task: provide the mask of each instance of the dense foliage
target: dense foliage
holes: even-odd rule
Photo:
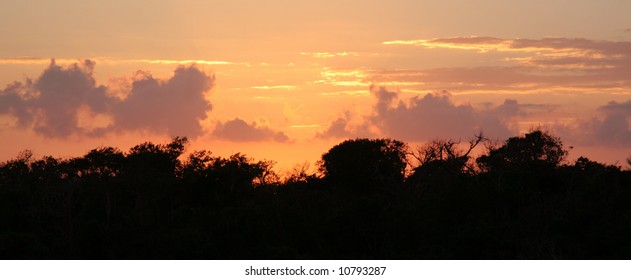
[[[325,153],[319,163],[319,172],[314,174],[303,167],[281,178],[272,171],[272,161],[256,161],[239,153],[226,158],[213,156],[209,151],[194,151],[184,155],[187,138],[176,138],[169,144],[142,143],[125,152],[113,147],[99,147],[81,157],[66,159],[47,157],[36,159],[27,151],[0,165],[0,259],[23,259],[630,259],[631,252],[631,171],[581,158],[572,163],[565,161],[566,153],[559,139],[537,129],[521,137],[513,137],[498,145],[487,144],[482,155],[473,158],[471,151],[485,141],[481,135],[465,146],[449,140],[433,141],[413,151],[400,141],[388,139],[358,139],[345,141]]]

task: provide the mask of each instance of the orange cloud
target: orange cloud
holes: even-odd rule
[[[215,65],[249,65],[249,63],[239,62],[234,62],[215,60],[191,59],[182,59],[178,60],[172,59],[118,59],[101,57],[103,58],[91,58],[90,60],[100,64],[150,64],[173,65],[183,65],[187,64],[208,65],[214,66]],[[9,65],[13,64],[18,65],[45,65],[51,62],[49,58],[29,57],[15,57],[13,58],[0,58],[0,65],[4,64]],[[66,58],[56,58],[55,61],[61,64],[70,64],[75,63],[78,59]]]
[[[388,45],[404,45],[421,46],[431,48],[447,48],[471,50],[484,51],[531,52],[560,50],[569,51],[573,50],[582,51],[595,51],[607,54],[621,53],[628,54],[629,51],[624,49],[630,42],[599,41],[577,38],[564,38],[560,37],[556,38],[530,39],[523,39],[519,38],[513,39],[490,37],[471,36],[469,37],[459,37],[441,38],[410,40],[402,40],[386,41],[381,44]]]
[[[421,46],[429,48],[439,48],[473,50],[481,52],[488,52],[492,51],[524,53],[531,54],[531,56],[511,59],[510,60],[527,63],[533,65],[572,67],[618,68],[627,65],[631,56],[631,42],[598,41],[585,39],[571,38],[519,39],[506,39],[491,37],[473,37],[438,38],[425,40],[399,40],[382,42],[386,45],[406,45]]]
[[[354,57],[359,56],[359,53],[355,52],[302,52],[299,54],[310,56],[314,58],[326,58],[341,57],[345,57],[349,56]]]
[[[286,90],[295,90],[299,88],[297,86],[289,85],[274,85],[270,86],[264,85],[266,86],[253,86],[251,87],[252,89],[267,90],[281,89]]]
[[[482,52],[486,52],[494,50],[497,51],[506,51],[511,50],[510,45],[512,41],[508,40],[490,37],[454,37],[452,38],[439,38],[426,40],[422,39],[416,40],[396,40],[383,42],[384,45],[404,45],[421,46],[429,48],[448,48],[453,49],[474,50]]]
[[[577,92],[588,92],[597,89],[604,91],[614,90],[623,92],[631,90],[631,48],[631,42],[600,41],[584,39],[564,38],[524,39],[507,39],[491,37],[454,37],[416,40],[399,40],[383,42],[384,45],[404,45],[421,46],[427,48],[438,48],[471,50],[479,52],[492,52],[503,57],[504,66],[449,67],[420,70],[365,70],[366,76],[362,80],[377,83],[397,82],[406,89],[431,91],[444,89],[459,93],[473,93],[483,91],[501,91],[524,92],[535,90],[549,91],[553,89],[571,89]]]

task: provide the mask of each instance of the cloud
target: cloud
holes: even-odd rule
[[[339,139],[347,138],[351,138],[356,135],[347,129],[348,123],[347,119],[343,117],[339,117],[331,123],[329,127],[323,132],[317,134],[317,138],[341,138]]]
[[[26,103],[29,98],[32,98],[32,91],[28,90],[33,87],[31,80],[27,80],[24,84],[19,82],[15,82],[9,85],[3,90],[0,93],[0,114],[9,114],[14,115],[17,119],[17,123],[18,127],[25,127],[32,122],[32,117],[29,109]]]
[[[364,79],[374,83],[385,81],[419,82],[424,83],[420,88],[435,90],[449,89],[451,91],[498,90],[510,90],[519,91],[546,88],[569,88],[580,91],[596,87],[600,89],[631,89],[629,77],[631,73],[631,42],[621,41],[601,41],[577,38],[510,39],[490,37],[454,37],[422,40],[399,40],[383,42],[387,45],[409,45],[430,48],[458,49],[482,52],[493,52],[503,56],[504,66],[463,67],[441,68],[422,70],[389,70],[371,71],[370,76]]]
[[[384,87],[379,87],[378,90],[374,90],[377,88],[373,85],[370,90],[377,98],[377,103],[375,107],[377,114],[380,115],[387,114],[393,101],[398,97],[398,93],[389,91]]]
[[[471,37],[460,37],[444,38],[409,40],[396,40],[383,42],[384,45],[404,45],[421,46],[429,48],[447,48],[454,49],[475,50],[483,52],[494,50],[508,50],[509,48],[510,40],[490,37],[480,37],[475,36]]]
[[[582,55],[593,53],[597,53],[609,56],[618,54],[629,55],[631,52],[628,48],[631,46],[631,42],[599,41],[580,38],[572,38],[552,37],[540,39],[510,39],[491,37],[484,37],[472,36],[470,37],[457,37],[428,39],[410,40],[396,40],[383,42],[384,45],[404,45],[421,46],[429,48],[448,48],[455,49],[474,50],[484,52],[490,51],[511,52],[522,52],[535,53],[545,51],[550,52],[559,51],[563,51],[567,54],[571,51],[575,51]]]
[[[219,122],[211,134],[216,137],[227,140],[239,142],[268,141],[285,142],[289,142],[289,137],[282,132],[276,131],[264,126],[260,126],[253,122],[249,124],[240,118],[236,118],[225,122]]]
[[[570,139],[579,144],[589,145],[621,147],[631,147],[631,100],[621,103],[612,101],[605,105],[598,108],[598,116],[593,118],[579,120],[574,124],[556,124],[554,127],[563,138]]]
[[[139,74],[131,80],[131,85],[127,88],[120,89],[123,99],[111,94],[116,88],[96,84],[94,77],[95,61],[87,60],[64,67],[57,65],[56,60],[51,60],[49,65],[38,78],[12,83],[0,92],[0,114],[8,114],[17,118],[17,127],[31,129],[39,134],[47,137],[64,138],[71,135],[98,136],[106,133],[138,130],[194,137],[202,134],[199,122],[211,108],[210,104],[204,97],[204,93],[212,88],[215,77],[205,73],[195,66],[181,66],[176,69],[173,77],[165,80],[154,78],[148,74]]]
[[[278,89],[287,90],[295,90],[299,88],[297,86],[289,85],[273,85],[271,86],[254,86],[250,87],[253,89],[266,90],[274,90]]]
[[[369,93],[365,90],[341,90],[343,91],[339,91],[323,92],[319,93],[319,95],[326,96],[335,96],[346,95],[350,96],[363,95],[368,95]]]
[[[214,76],[210,76],[194,66],[180,66],[174,72],[174,76],[167,80],[157,79],[148,74],[140,74],[133,80],[130,93],[123,101],[119,102],[113,111],[117,128],[124,130],[145,130],[157,133],[165,133],[169,135],[183,135],[191,137],[196,137],[202,134],[202,128],[199,121],[205,117],[206,112],[212,109],[211,104],[205,99],[204,94],[213,87]]]
[[[363,79],[368,76],[367,75],[366,71],[362,69],[337,69],[328,67],[324,67],[320,73],[322,79],[314,81],[309,84],[321,84],[342,87],[360,87],[364,88],[370,84]]]
[[[424,141],[433,138],[440,137],[457,139],[469,137],[474,134],[481,131],[487,136],[503,138],[515,134],[515,130],[511,128],[507,121],[520,111],[518,102],[512,100],[508,100],[498,107],[487,109],[475,109],[469,104],[455,105],[451,99],[451,94],[445,91],[412,97],[408,102],[399,101],[396,105],[392,103],[399,97],[397,92],[389,91],[384,87],[372,87],[372,91],[378,99],[374,114],[370,119],[384,134],[398,139]]]
[[[324,58],[343,57],[351,56],[354,57],[359,56],[359,53],[355,52],[302,52],[299,54],[310,56],[314,58]]]
[[[588,69],[607,69],[616,68],[629,69],[628,63],[631,58],[631,42],[599,41],[580,38],[554,38],[532,39],[505,39],[489,37],[456,37],[452,38],[442,38],[427,40],[421,40],[417,45],[433,48],[447,48],[468,49],[480,51],[519,52],[531,55],[514,60],[529,65],[556,66],[574,69],[581,67]]]
[[[331,138],[340,139],[345,139],[361,137],[362,138],[367,138],[374,137],[377,135],[370,130],[370,124],[363,119],[360,119],[359,122],[353,120],[353,115],[347,111],[344,115],[337,118],[329,125],[327,129],[323,131],[316,134],[316,138],[327,139]]]
[[[215,60],[187,59],[182,59],[178,60],[172,59],[126,59],[104,58],[93,58],[89,60],[99,64],[150,64],[173,65],[183,65],[187,64],[206,65],[216,66],[217,65],[244,65],[248,67],[249,63],[241,62],[217,61]],[[0,58],[0,65],[6,64],[25,65],[45,65],[51,63],[49,58],[34,57],[24,56],[25,57]],[[71,64],[76,62],[76,59],[66,58],[58,58],[54,60],[58,63],[67,64]]]
[[[623,103],[614,102],[613,101],[606,105],[599,108],[599,110],[605,116],[602,120],[597,122],[595,126],[594,136],[601,141],[616,146],[631,146],[631,100]]]
[[[238,63],[226,61],[204,60],[198,60],[200,59],[192,60],[177,60],[155,59],[133,59],[121,60],[103,59],[104,62],[115,64],[118,63],[131,63],[136,64],[140,63],[153,64],[180,65],[186,64],[209,65],[233,65],[237,64],[248,65],[248,63]]]
[[[481,131],[487,136],[493,138],[505,138],[517,134],[515,118],[521,116],[527,115],[529,110],[544,108],[548,108],[548,106],[536,104],[521,104],[515,100],[507,99],[502,104],[495,106],[489,105],[482,108],[475,108],[468,104],[457,105],[453,103],[450,92],[445,91],[425,94],[413,97],[408,100],[400,100],[398,92],[388,90],[384,87],[371,86],[370,90],[376,100],[372,113],[364,117],[360,124],[350,125],[348,114],[333,121],[327,129],[320,133],[318,137],[344,138],[365,137],[374,129],[380,137],[390,137],[407,141],[424,141],[435,138],[450,138],[454,139],[467,138]]]
[[[103,114],[108,112],[114,99],[106,94],[107,90],[104,86],[97,86],[93,77],[94,62],[89,60],[73,64],[66,68],[59,66],[53,59],[37,80],[27,79],[24,83],[16,82],[6,87],[0,94],[1,103],[0,114],[10,114],[18,118],[18,126],[24,128],[28,127],[40,134],[51,137],[63,137],[80,132],[87,134],[97,134],[102,132],[104,128],[88,131],[81,127],[78,112],[80,108],[96,114]]]

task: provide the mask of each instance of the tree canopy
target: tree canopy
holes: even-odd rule
[[[355,139],[342,142],[322,155],[318,172],[310,172],[307,163],[297,167],[284,177],[273,170],[273,161],[253,159],[239,152],[224,158],[206,150],[187,152],[187,138],[177,137],[165,144],[141,143],[126,151],[106,146],[91,150],[82,156],[70,158],[34,157],[32,152],[24,151],[15,158],[0,164],[0,258],[5,259],[630,259],[631,252],[631,171],[580,157],[572,162],[568,161],[561,140],[546,132],[535,130],[521,136],[510,138],[498,145],[492,145],[481,135],[466,143],[449,139],[434,140],[412,150],[403,142],[390,139]],[[482,155],[475,157],[474,147],[484,149]]]
[[[552,168],[558,166],[565,158],[568,152],[563,149],[563,145],[560,139],[540,130],[534,130],[520,137],[512,137],[506,140],[504,144],[498,147],[489,147],[488,154],[478,158],[477,162],[484,170],[494,170],[511,168],[512,169],[547,168]]]
[[[406,165],[406,145],[400,141],[389,139],[356,139],[352,140],[347,140],[335,146],[322,156],[320,163],[320,168],[325,178],[340,188],[346,188],[358,191],[372,191],[390,186],[395,186],[403,182]]]

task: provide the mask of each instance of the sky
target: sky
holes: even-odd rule
[[[414,147],[433,139],[467,140],[480,131],[488,138],[501,140],[541,127],[562,138],[572,157],[586,156],[593,160],[622,165],[631,153],[631,16],[630,0],[580,1],[549,0],[541,1],[460,0],[318,1],[121,1],[1,1],[0,34],[0,161],[16,157],[21,150],[30,149],[38,156],[77,157],[98,146],[115,146],[125,150],[144,141],[163,143],[175,136],[186,136],[192,141],[188,151],[206,149],[221,157],[240,152],[257,159],[275,160],[280,171],[308,162],[313,166],[322,154],[340,141],[360,137],[398,138]]]

